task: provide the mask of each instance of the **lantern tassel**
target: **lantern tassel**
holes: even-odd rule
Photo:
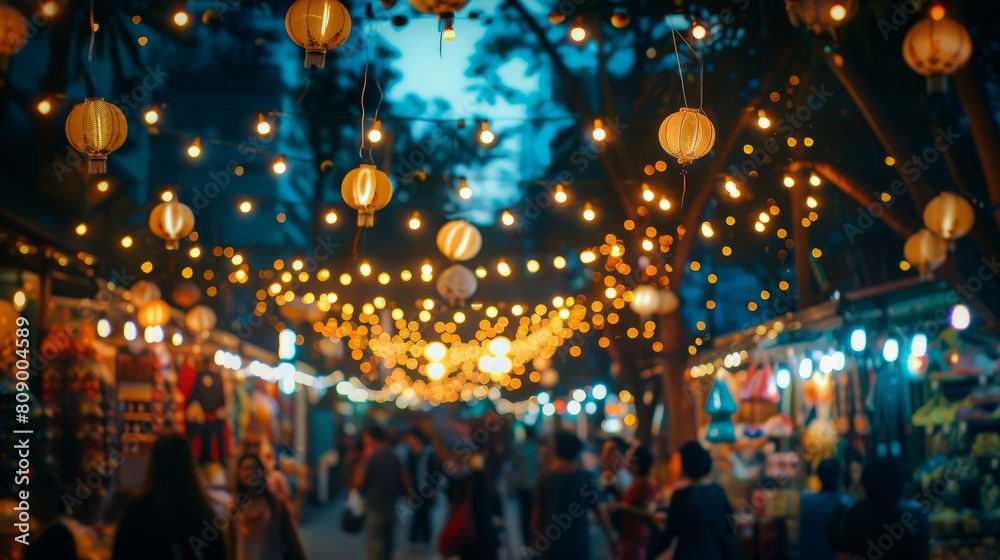
[[[363,229],[364,229],[363,225],[358,224],[353,240],[352,247],[352,258],[357,260],[358,256],[358,247]]]
[[[687,169],[687,164],[681,165],[682,171],[682,189],[681,210],[684,206],[684,201],[686,193]]]

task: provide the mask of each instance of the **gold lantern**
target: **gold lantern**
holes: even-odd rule
[[[904,244],[904,256],[908,262],[919,270],[923,279],[929,279],[931,271],[941,266],[946,260],[948,247],[947,242],[932,231],[926,229],[922,229],[910,236]]]
[[[373,227],[374,212],[383,208],[389,203],[393,192],[393,188],[388,175],[377,169],[375,165],[367,164],[361,164],[358,168],[351,170],[345,177],[342,183],[342,196],[347,204],[358,211],[358,227]]]
[[[0,6],[0,72],[6,72],[9,68],[9,58],[15,54],[26,44],[29,34],[29,27],[28,22],[18,10],[5,4]]]
[[[834,34],[834,28],[846,22],[854,15],[857,6],[855,0],[786,0],[786,10],[792,24],[797,27],[803,27],[817,35],[824,33]]]
[[[478,229],[470,223],[464,220],[454,220],[445,224],[439,231],[436,238],[437,245],[442,254],[452,261],[466,261],[475,257],[479,252],[482,246],[482,237]]]
[[[79,152],[87,154],[89,158],[89,169],[91,174],[107,173],[107,156],[122,146],[126,140],[128,127],[125,116],[118,107],[99,98],[88,98],[83,103],[75,105],[68,116],[65,125],[66,136],[71,146]]]
[[[923,216],[925,227],[949,243],[953,245],[954,241],[964,236],[973,228],[975,221],[975,215],[973,207],[969,202],[959,195],[948,192],[943,192],[929,202],[924,211]]]
[[[139,280],[134,284],[130,290],[132,303],[137,306],[141,306],[148,302],[159,299],[162,297],[160,288],[155,284],[147,280]]]
[[[633,293],[633,298],[630,303],[630,307],[634,312],[643,317],[649,316],[656,312],[659,308],[659,293],[657,289],[648,285],[641,285],[636,288]]]
[[[685,107],[679,111],[668,116],[661,124],[658,135],[661,145],[665,151],[676,158],[681,165],[687,164],[708,154],[714,145],[715,137],[714,126],[701,110]]]
[[[351,20],[349,12],[345,6],[336,0],[296,0],[286,12],[285,21],[286,30],[291,40],[306,50],[304,66],[308,68],[314,66],[323,69],[327,50],[339,47],[348,40],[351,30]]]
[[[185,326],[193,333],[199,335],[205,334],[215,328],[217,320],[216,314],[210,307],[203,305],[196,305],[189,310],[185,316]]]
[[[463,305],[466,300],[473,295],[478,287],[478,282],[475,273],[464,266],[459,264],[454,264],[444,270],[437,279],[436,287],[439,295],[453,306],[458,306]]]
[[[137,321],[141,327],[151,327],[162,326],[168,323],[170,319],[170,307],[163,299],[154,299],[143,304],[139,309],[137,315]]]
[[[161,203],[154,208],[149,217],[149,228],[157,236],[166,240],[166,249],[175,251],[179,246],[179,240],[193,232],[195,221],[193,213],[189,207],[173,198],[169,201]]]
[[[930,11],[930,16],[919,21],[907,32],[903,44],[903,55],[906,62],[913,70],[927,77],[928,93],[947,91],[946,77],[967,62],[972,53],[972,43],[970,35],[964,26],[955,20],[945,16],[944,7],[934,6]]]

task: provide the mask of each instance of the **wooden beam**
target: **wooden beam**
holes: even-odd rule
[[[1000,141],[997,134],[995,120],[987,105],[982,89],[971,67],[970,63],[952,74],[956,91],[968,119],[972,135],[982,168],[991,201],[994,207],[995,219],[1000,223]]]

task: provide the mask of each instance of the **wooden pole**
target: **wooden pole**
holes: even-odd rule
[[[797,303],[797,308],[801,310],[810,306],[812,302],[812,295],[809,240],[808,228],[803,221],[808,219],[806,202],[807,194],[805,185],[798,184],[791,188],[793,224],[794,255],[798,296]]]

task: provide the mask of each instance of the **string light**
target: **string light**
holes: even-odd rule
[[[282,174],[286,172],[287,168],[287,164],[284,156],[280,154],[275,161],[272,167],[273,171],[277,174]]]
[[[369,129],[367,136],[369,141],[373,143],[379,143],[382,138],[382,120],[375,120],[371,129]]]
[[[553,260],[553,266],[557,269],[564,269],[566,265],[566,259],[561,256],[556,256]]]
[[[706,238],[710,238],[714,236],[714,231],[710,223],[706,221],[702,223],[701,228],[702,235]]]
[[[122,247],[126,248],[130,248],[133,244],[133,240],[131,236],[126,235],[121,239],[121,243]]]
[[[809,182],[811,186],[817,187],[821,185],[821,180],[819,176],[814,173],[810,176]]]
[[[269,122],[265,117],[264,113],[259,113],[256,128],[258,134],[263,135],[267,135],[271,132],[272,128]]]
[[[506,277],[510,275],[512,271],[508,263],[502,258],[497,265],[497,271],[501,276]]]
[[[847,11],[845,7],[841,4],[834,4],[830,9],[830,14],[831,18],[835,21],[841,21],[847,16]]]
[[[596,213],[592,206],[590,202],[586,202],[583,214],[583,219],[589,222],[592,221],[596,218]]]
[[[513,214],[507,210],[504,210],[501,217],[501,220],[504,225],[509,227],[513,225],[515,221]]]
[[[250,212],[252,209],[252,204],[249,200],[245,200],[240,203],[239,209],[242,213],[246,214]]]
[[[408,227],[412,230],[418,230],[421,226],[421,221],[418,212],[414,212],[410,219],[408,223]]]
[[[642,199],[648,202],[652,202],[655,198],[655,194],[650,188],[648,184],[642,183]]]
[[[707,35],[707,30],[705,26],[698,22],[694,22],[692,29],[692,35],[695,39],[699,40],[704,39]]]
[[[51,17],[55,16],[58,11],[57,3],[53,0],[48,0],[42,4],[41,11],[44,15],[51,18]]]
[[[108,191],[110,187],[110,183],[106,180],[102,180],[97,183],[96,187],[98,191],[103,193]]]
[[[459,182],[460,187],[459,190],[459,194],[460,198],[464,200],[468,200],[472,198],[472,190],[468,185],[465,177],[460,177]]]
[[[177,26],[182,27],[186,25],[189,20],[189,16],[184,10],[180,10],[174,14],[173,21]]]
[[[145,122],[150,125],[156,124],[159,119],[159,115],[156,109],[151,108],[145,113],[144,118]]]
[[[567,202],[568,196],[562,184],[557,184],[553,197],[556,203],[563,204]]]
[[[570,38],[574,41],[578,43],[582,42],[586,39],[587,35],[586,29],[583,26],[583,21],[581,16],[577,15],[574,21],[574,23],[570,31]]]
[[[593,139],[598,142],[603,142],[607,136],[606,132],[603,127],[602,119],[595,119],[594,123],[594,127],[592,133]]]
[[[757,123],[760,129],[768,129],[771,125],[771,121],[766,115],[765,111],[761,108],[758,112],[759,117]]]
[[[795,183],[795,179],[790,176],[786,175],[783,179],[783,183],[785,187],[790,188],[794,187]]]
[[[591,263],[595,261],[597,257],[595,252],[591,250],[586,250],[581,253],[580,258],[582,263],[587,264]]]
[[[670,209],[671,208],[671,204],[668,199],[664,198],[661,198],[659,202],[659,206],[661,210],[666,211]]]
[[[488,121],[484,119],[481,121],[480,126],[479,140],[482,144],[487,146],[491,145],[495,141],[495,137],[494,133],[490,129]]]
[[[196,259],[200,257],[201,253],[201,249],[198,246],[194,246],[190,248],[189,252],[189,256]]]
[[[450,42],[455,40],[457,35],[453,26],[451,23],[447,23],[444,27],[442,34],[443,39]]]
[[[325,219],[326,223],[331,225],[337,222],[338,216],[334,210],[330,210],[325,214]]]
[[[810,208],[817,208],[818,204],[818,202],[814,197],[810,196],[809,196],[806,201],[807,206]]]
[[[195,137],[195,138],[191,145],[187,149],[187,153],[189,157],[194,158],[198,158],[201,154],[201,146],[199,137]]]

